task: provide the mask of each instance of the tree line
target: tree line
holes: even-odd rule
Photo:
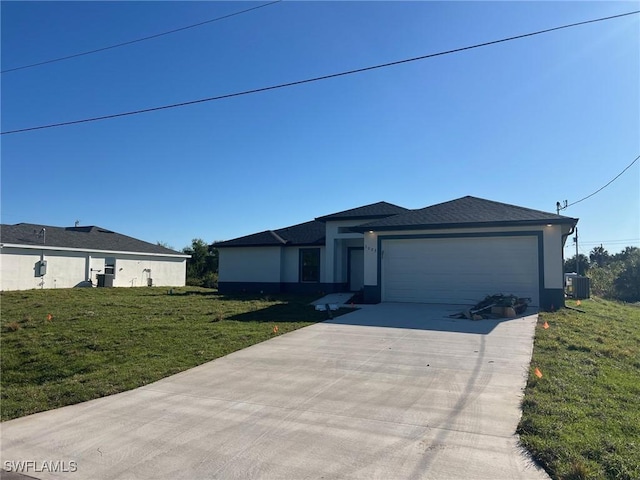
[[[186,274],[186,284],[192,286],[199,286],[207,288],[217,288],[218,282],[218,262],[219,264],[218,250],[200,238],[192,239],[192,245],[182,248],[182,253],[191,255],[191,258],[187,259]]]
[[[591,282],[591,293],[596,296],[628,302],[640,302],[640,248],[629,246],[617,254],[611,254],[601,245],[592,249],[588,256],[581,254],[575,255],[564,262],[564,273],[577,272],[590,278]]]
[[[192,240],[191,245],[183,248],[180,252],[192,256],[187,259],[186,272],[186,285],[193,286],[198,286],[208,288],[217,288],[218,282],[218,250],[198,237]],[[176,249],[162,241],[158,241],[157,244],[175,251]]]

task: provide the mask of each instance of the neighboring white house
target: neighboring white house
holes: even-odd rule
[[[219,251],[219,292],[298,292],[315,293],[349,291],[362,291],[366,303],[402,302],[474,304],[489,294],[502,293],[531,298],[532,305],[545,309],[564,305],[563,245],[577,223],[577,219],[468,196],[413,211],[381,202],[317,218],[313,221],[273,231],[267,231],[214,244]]]
[[[22,290],[38,288],[65,288],[95,285],[121,287],[152,286],[185,286],[186,260],[189,256],[166,248],[130,237],[96,226],[58,227],[22,223],[14,225],[0,225],[0,290]]]

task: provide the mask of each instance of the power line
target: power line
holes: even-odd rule
[[[376,65],[332,74],[265,87],[195,100],[132,111],[77,120],[1,132],[0,135],[4,135],[90,122],[128,116],[208,102],[290,87],[364,72],[427,59],[506,42],[569,28],[623,17],[640,13],[639,10],[626,13],[583,21],[501,39],[449,50]]]
[[[7,69],[0,72],[2,74],[25,69],[70,59],[124,46],[152,39],[190,29],[225,19],[255,10],[281,2],[283,0],[276,0],[271,2],[233,13],[211,19],[194,24],[164,32],[141,38],[124,42],[117,44],[88,51],[57,58],[22,66]]]
[[[625,245],[636,244],[640,242],[640,239],[630,239],[632,240],[622,241],[605,241],[589,242],[585,242],[581,241],[580,245],[587,246],[611,245],[616,246]]]
[[[564,209],[570,206],[572,206],[585,200],[595,195],[601,191],[612,183],[623,174],[634,164],[640,159],[640,154],[626,167],[615,177],[605,185],[589,195],[575,202],[569,204],[560,209]]]

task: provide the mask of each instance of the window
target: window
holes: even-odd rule
[[[310,248],[308,249],[300,249],[300,258],[299,262],[300,268],[300,282],[320,282],[320,248]]]
[[[115,275],[115,269],[116,261],[115,257],[109,257],[105,258],[105,268],[104,273],[107,274],[111,274]]]

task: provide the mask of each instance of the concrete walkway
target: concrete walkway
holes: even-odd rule
[[[332,293],[328,294],[321,298],[312,302],[311,305],[321,305],[323,306],[328,304],[331,305],[341,306],[349,301],[355,294],[353,293]]]
[[[460,308],[402,304],[381,304],[289,333],[139,389],[85,403],[2,423],[2,463],[32,460],[37,466],[22,473],[43,479],[301,479],[546,479],[546,474],[535,467],[518,447],[514,432],[520,416],[519,405],[530,359],[536,316],[500,321],[455,320],[445,317]],[[68,468],[73,461],[77,471],[68,473],[43,471],[43,462],[57,462]]]

